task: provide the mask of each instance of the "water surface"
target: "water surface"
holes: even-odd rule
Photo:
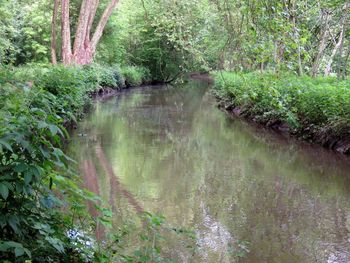
[[[232,119],[215,107],[215,100],[204,83],[191,83],[185,87],[159,87],[136,89],[122,93],[106,102],[98,102],[95,110],[80,124],[69,150],[79,162],[82,169],[89,172],[85,177],[85,185],[108,201],[120,218],[134,216],[143,210],[164,215],[171,224],[195,229],[198,250],[193,254],[186,254],[176,247],[172,248],[171,256],[178,262],[315,262],[337,263],[350,262],[350,164],[349,159],[318,147],[299,142],[237,119]],[[102,149],[114,172],[112,178],[98,165],[98,149]]]

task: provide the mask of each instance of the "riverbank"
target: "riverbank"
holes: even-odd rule
[[[70,138],[66,128],[75,125],[91,107],[93,98],[98,94],[106,96],[124,88],[150,81],[147,69],[135,67],[124,67],[123,71],[117,66],[103,66],[94,64],[89,66],[79,67],[70,67],[45,65],[41,66],[28,66],[17,68],[1,68],[0,73],[0,151],[1,155],[0,208],[0,244],[1,258],[13,261],[33,258],[38,261],[45,261],[49,260],[69,262],[74,261],[84,262],[94,257],[105,257],[102,247],[87,246],[85,242],[93,240],[94,229],[99,221],[108,226],[110,212],[99,202],[99,198],[80,187],[80,178],[72,168],[74,161],[63,152],[64,141]],[[99,217],[93,219],[86,208],[87,200],[95,204]],[[70,232],[84,233],[84,238]]]
[[[346,154],[350,154],[350,136],[349,132],[350,126],[350,88],[348,80],[340,80],[330,77],[320,77],[316,78],[306,77],[298,77],[290,74],[254,73],[215,72],[214,75],[215,80],[214,89],[214,93],[219,102],[219,107],[225,110],[230,114],[248,119],[266,126],[281,132],[286,132],[308,141],[319,144],[327,148]]]

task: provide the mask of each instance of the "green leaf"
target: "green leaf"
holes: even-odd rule
[[[10,144],[5,141],[1,139],[0,140],[0,144],[10,151],[13,152],[13,150]]]
[[[32,180],[32,174],[30,173],[25,173],[24,177],[24,181],[27,186]]]
[[[49,125],[49,129],[51,133],[53,136],[57,134],[58,133],[63,134],[61,130],[55,125]]]
[[[23,245],[22,244],[17,242],[11,241],[1,242],[0,240],[0,251],[5,252],[12,248],[23,248]]]
[[[17,173],[21,173],[27,170],[28,169],[28,165],[24,163],[20,163],[14,167],[14,169]]]
[[[31,252],[26,248],[24,248],[25,253],[27,254],[30,259],[31,257]],[[30,262],[31,262],[31,261],[30,260]]]
[[[19,222],[19,218],[17,216],[13,215],[11,215],[8,219],[8,223],[14,231],[14,232],[18,234],[20,232],[18,226]]]
[[[42,168],[39,168],[33,165],[31,165],[30,168],[29,168],[32,174],[33,175],[34,175],[37,180],[39,179],[41,174],[43,173]]]
[[[19,247],[15,248],[15,256],[18,257],[22,256],[24,253],[25,252],[23,247]]]
[[[47,123],[43,121],[39,121],[38,124],[38,128],[41,129],[48,127],[48,124]]]
[[[50,155],[50,153],[41,146],[40,145],[39,149],[42,154],[45,158],[48,158]]]
[[[4,199],[6,200],[9,194],[9,190],[7,186],[5,184],[1,183],[0,184],[0,193],[3,198]]]
[[[60,240],[56,238],[46,237],[46,239],[58,252],[63,253],[64,253],[64,249],[63,242]]]

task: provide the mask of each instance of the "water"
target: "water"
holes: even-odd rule
[[[328,151],[316,146],[312,146],[237,119],[232,119],[215,107],[215,100],[208,91],[207,84],[192,83],[185,87],[158,87],[138,89],[125,92],[105,102],[97,103],[96,108],[79,126],[70,146],[70,152],[79,161],[81,169],[89,172],[84,177],[85,185],[99,194],[110,203],[119,218],[137,217],[137,213],[144,210],[164,215],[171,224],[194,229],[198,248],[193,255],[185,254],[177,247],[172,248],[172,255],[179,262],[314,262],[337,263],[350,262],[350,159]],[[114,176],[107,175],[99,164],[98,154],[100,148],[113,169]]]

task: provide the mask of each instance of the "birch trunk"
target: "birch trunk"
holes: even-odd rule
[[[350,3],[346,2],[343,7],[343,14],[342,23],[342,27],[338,41],[335,46],[333,50],[330,58],[326,66],[324,73],[325,76],[329,76],[331,72],[334,58],[340,48],[341,50],[344,43],[345,34],[347,29],[347,20],[348,16],[349,4]]]
[[[322,59],[326,47],[328,36],[328,30],[329,16],[328,11],[323,11],[322,18],[324,18],[324,27],[321,37],[319,48],[318,52],[314,61],[311,72],[312,77],[315,77],[317,74],[321,59]]]
[[[56,31],[56,26],[58,11],[59,4],[59,0],[54,0],[54,4],[53,11],[51,27],[51,60],[53,65],[57,64],[56,47],[57,49]]]

